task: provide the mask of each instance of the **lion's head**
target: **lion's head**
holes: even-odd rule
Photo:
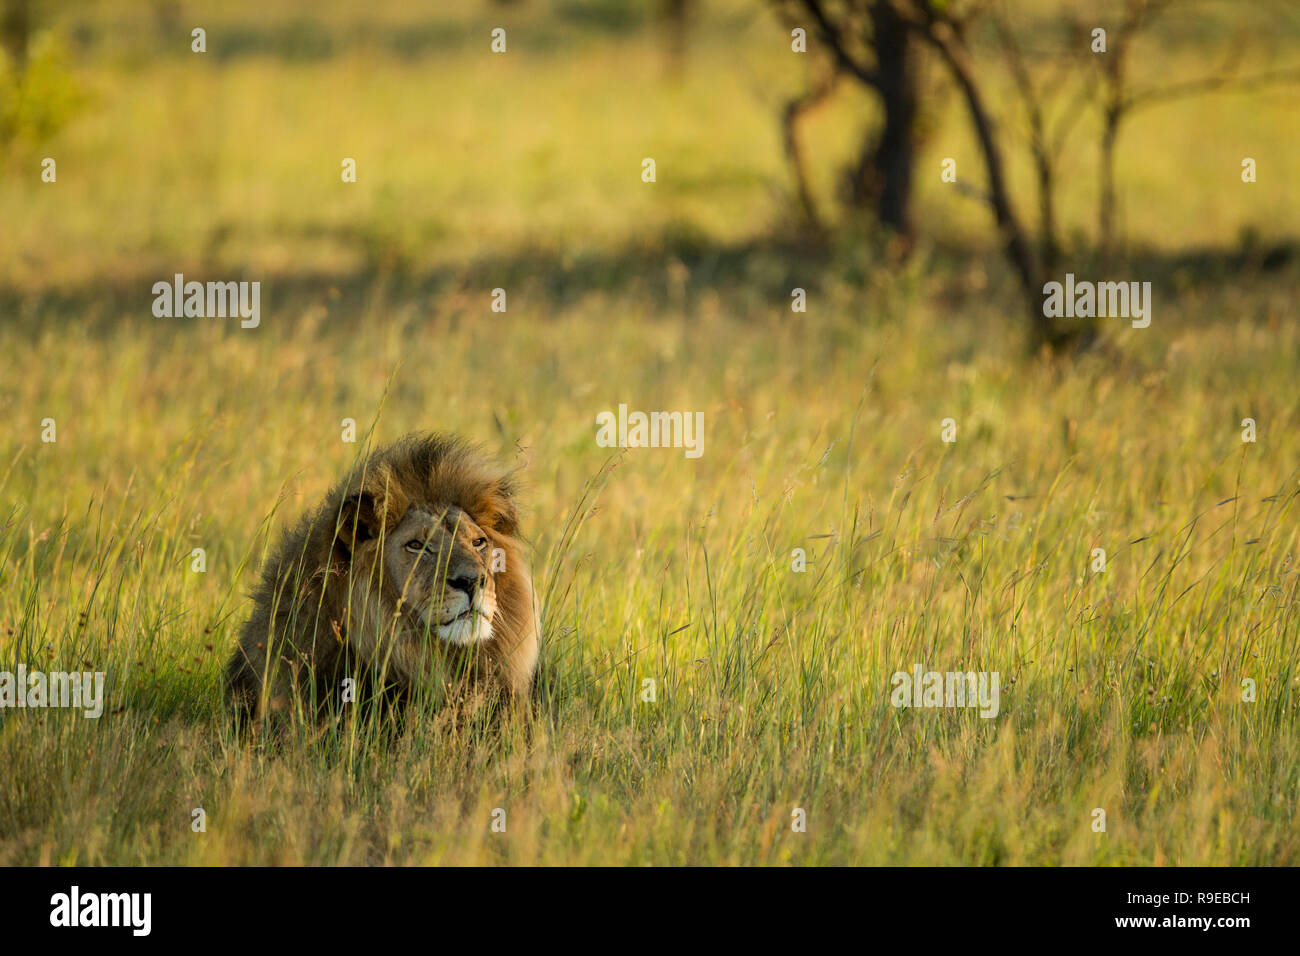
[[[320,507],[284,539],[266,568],[229,675],[232,692],[246,701],[253,689],[261,701],[277,694],[282,682],[266,676],[288,664],[292,683],[302,687],[302,664],[310,671],[318,694],[332,695],[348,660],[379,669],[388,678],[407,688],[431,677],[436,663],[450,655],[468,656],[473,672],[515,695],[528,691],[537,657],[537,606],[518,528],[513,479],[467,443],[445,436],[416,434],[372,454],[326,496]]]

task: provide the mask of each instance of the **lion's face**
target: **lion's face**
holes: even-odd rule
[[[453,644],[472,644],[493,637],[493,619],[497,609],[496,585],[490,566],[492,539],[469,513],[453,505],[442,509],[410,508],[375,547],[381,549],[385,577],[398,593],[402,610],[440,639]]]

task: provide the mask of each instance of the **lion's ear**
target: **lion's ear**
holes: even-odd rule
[[[499,481],[490,496],[488,522],[494,530],[503,535],[514,535],[518,528],[518,516],[515,503],[515,490],[513,482],[509,478]]]
[[[361,491],[344,498],[340,508],[336,529],[336,542],[348,555],[352,554],[359,545],[380,535],[383,531],[383,516],[372,493]]]

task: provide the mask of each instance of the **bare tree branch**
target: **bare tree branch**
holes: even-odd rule
[[[838,82],[839,74],[832,70],[815,82],[811,88],[788,102],[782,111],[782,128],[785,151],[792,168],[796,184],[796,189],[800,204],[809,223],[815,229],[822,229],[821,222],[812,193],[804,155],[799,137],[798,125],[804,115],[824,102],[834,90]]]
[[[1240,92],[1264,86],[1290,82],[1300,82],[1300,67],[1271,70],[1247,76],[1209,76],[1165,86],[1146,89],[1127,96],[1121,103],[1126,112],[1162,104],[1178,99],[1213,91]]]
[[[826,14],[819,0],[803,0],[803,5],[811,14],[817,23],[819,32],[838,63],[844,69],[852,74],[863,83],[874,88],[879,88],[880,78],[875,70],[857,62],[849,54],[841,30]]]

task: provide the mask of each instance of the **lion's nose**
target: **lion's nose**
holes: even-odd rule
[[[472,598],[482,584],[482,578],[479,576],[460,576],[448,579],[447,584],[450,588],[464,592],[467,596]]]

